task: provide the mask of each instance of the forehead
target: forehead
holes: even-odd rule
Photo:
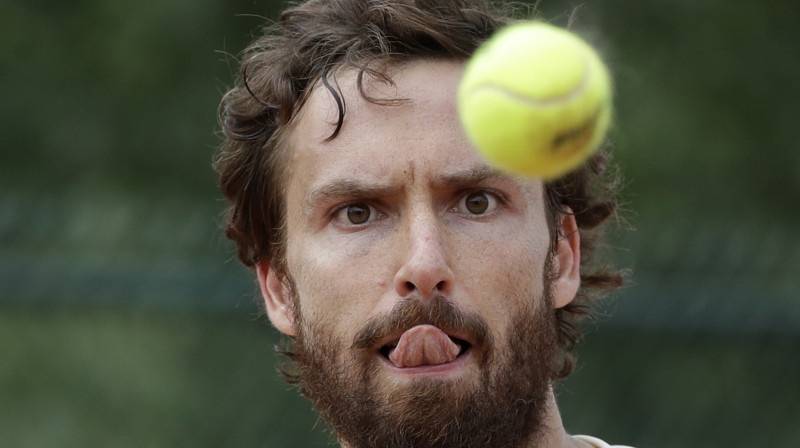
[[[342,68],[328,75],[327,82],[341,97],[346,111],[345,122],[353,126],[359,126],[381,116],[391,115],[396,118],[424,114],[438,114],[440,119],[438,124],[442,124],[441,118],[455,111],[455,105],[457,86],[463,72],[463,63],[458,61],[442,60],[418,60],[386,66],[383,70],[390,82],[372,77],[366,72],[362,77],[361,92],[358,85],[358,70],[350,68]],[[315,130],[322,132],[315,137],[326,139],[333,131],[338,118],[338,105],[333,95],[323,81],[318,81],[311,90],[307,101],[296,120],[298,132]],[[346,139],[348,134],[354,134],[343,129],[341,135]],[[365,95],[379,101],[370,102]]]
[[[343,69],[330,76],[329,81],[339,94],[346,111],[341,131],[335,138],[327,140],[335,130],[339,115],[339,107],[330,91],[320,83],[314,88],[290,130],[288,142],[291,155],[289,184],[322,182],[334,176],[359,177],[387,180],[399,175],[430,176],[486,165],[473,149],[462,131],[456,110],[456,89],[462,73],[463,63],[454,61],[417,61],[389,68],[388,72],[394,84],[389,84],[364,76],[363,89],[365,94],[381,100],[398,100],[389,105],[370,102],[358,91],[356,70]]]

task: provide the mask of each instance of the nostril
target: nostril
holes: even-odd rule
[[[416,287],[413,282],[407,281],[406,283],[406,287],[408,290],[409,291],[413,291],[417,288]]]
[[[445,281],[440,281],[440,282],[436,284],[436,290],[439,291],[443,291],[443,290],[445,286]]]

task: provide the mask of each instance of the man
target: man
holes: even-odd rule
[[[564,430],[553,393],[553,384],[573,371],[572,348],[581,334],[575,324],[589,314],[597,296],[620,285],[620,274],[587,265],[598,237],[597,227],[614,213],[613,184],[601,175],[607,159],[602,152],[576,171],[553,183],[517,178],[492,169],[474,152],[461,130],[455,107],[456,89],[465,61],[478,45],[508,21],[477,0],[312,0],[284,11],[277,27],[252,44],[242,60],[242,82],[223,99],[223,124],[226,140],[217,161],[221,189],[231,202],[227,235],[237,243],[240,260],[256,271],[267,314],[275,327],[291,339],[284,351],[293,362],[285,374],[314,404],[343,447],[607,447],[606,443],[587,436],[569,436]]]

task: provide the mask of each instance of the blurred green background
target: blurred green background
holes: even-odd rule
[[[233,58],[255,34],[264,17],[274,18],[283,3],[260,0],[139,1],[81,0],[10,0],[0,13],[0,320],[0,447],[325,447],[329,440],[307,403],[278,378],[272,347],[278,336],[256,311],[254,278],[236,262],[233,249],[218,229],[222,202],[209,164],[218,142],[217,104],[237,72]],[[615,235],[618,260],[634,270],[634,283],[607,306],[612,316],[599,324],[579,347],[580,370],[558,389],[567,429],[643,448],[800,446],[800,231],[800,150],[796,138],[800,64],[799,3],[787,1],[678,0],[645,2],[614,0],[576,2],[544,0],[541,15],[562,26],[576,10],[575,29],[598,46],[614,71],[617,92],[613,150],[626,178],[626,217],[635,230]]]

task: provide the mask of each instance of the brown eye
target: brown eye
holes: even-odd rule
[[[485,193],[481,192],[476,192],[470,194],[466,196],[465,201],[465,206],[468,212],[472,214],[479,215],[485,213],[489,207],[489,199]]]
[[[358,225],[366,223],[369,219],[371,214],[369,206],[358,204],[355,205],[351,205],[346,208],[346,212],[347,218],[350,223]]]

